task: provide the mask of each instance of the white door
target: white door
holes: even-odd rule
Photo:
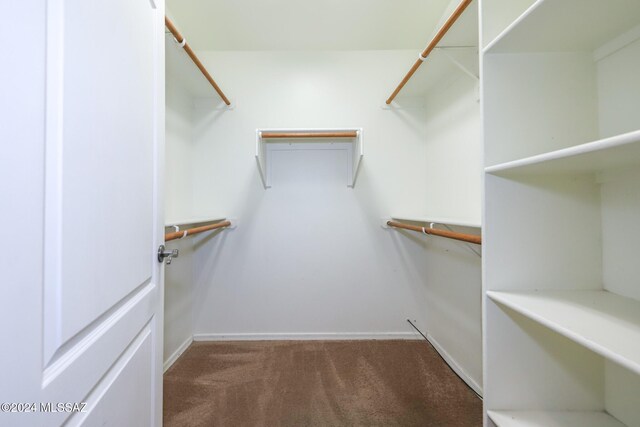
[[[2,260],[0,384],[0,426],[41,426],[74,425],[148,426],[162,424],[162,271],[155,252],[162,241],[161,186],[158,177],[162,167],[164,123],[164,8],[163,0],[22,0],[2,2],[0,12],[7,20],[11,45],[3,47],[1,108],[2,147],[0,178],[3,204],[0,218],[6,231],[3,240],[12,253]]]

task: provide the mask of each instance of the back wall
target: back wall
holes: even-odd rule
[[[405,320],[411,317],[424,332],[429,331],[427,240],[424,236],[381,228],[382,219],[398,213],[426,213],[428,205],[425,184],[448,179],[444,176],[435,177],[426,166],[428,153],[427,121],[418,78],[399,98],[415,108],[383,109],[384,100],[415,58],[415,51],[360,51],[348,52],[199,52],[201,59],[235,104],[232,110],[217,107],[217,98],[197,99],[194,115],[193,148],[193,204],[198,216],[223,214],[238,221],[238,228],[194,239],[194,332],[197,339],[314,338],[420,338]],[[273,159],[273,188],[264,189],[255,160],[255,128],[350,128],[364,128],[364,154],[355,188],[348,188],[344,178],[346,160],[336,151],[283,151]],[[477,283],[480,271],[466,268],[449,272],[452,281]],[[478,217],[480,208],[475,212],[453,212],[452,217]],[[443,169],[450,175],[466,164],[455,164]],[[475,381],[480,382],[480,373],[472,372]],[[476,353],[479,361],[480,349],[464,349]]]

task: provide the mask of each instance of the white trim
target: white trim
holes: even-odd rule
[[[437,342],[434,337],[427,333],[428,340],[444,360],[459,377],[480,396],[483,396],[483,390],[481,386],[452,358],[450,354],[446,352],[442,346]]]
[[[193,341],[261,341],[316,340],[422,340],[423,338],[416,332],[382,332],[380,333],[230,333],[226,334],[222,333],[210,333],[194,334]]]
[[[194,337],[190,337],[182,343],[164,362],[163,367],[163,373],[165,373],[188,348],[194,341]]]

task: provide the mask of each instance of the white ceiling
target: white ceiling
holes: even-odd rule
[[[227,0],[168,0],[168,13],[195,50],[344,50],[423,49],[434,33],[451,0]]]

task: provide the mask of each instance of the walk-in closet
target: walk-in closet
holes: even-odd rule
[[[114,0],[107,2],[71,0],[1,1],[2,65],[0,69],[0,184],[6,253],[2,256],[0,426],[219,426],[640,427],[640,270],[636,245],[640,235],[640,0]]]

